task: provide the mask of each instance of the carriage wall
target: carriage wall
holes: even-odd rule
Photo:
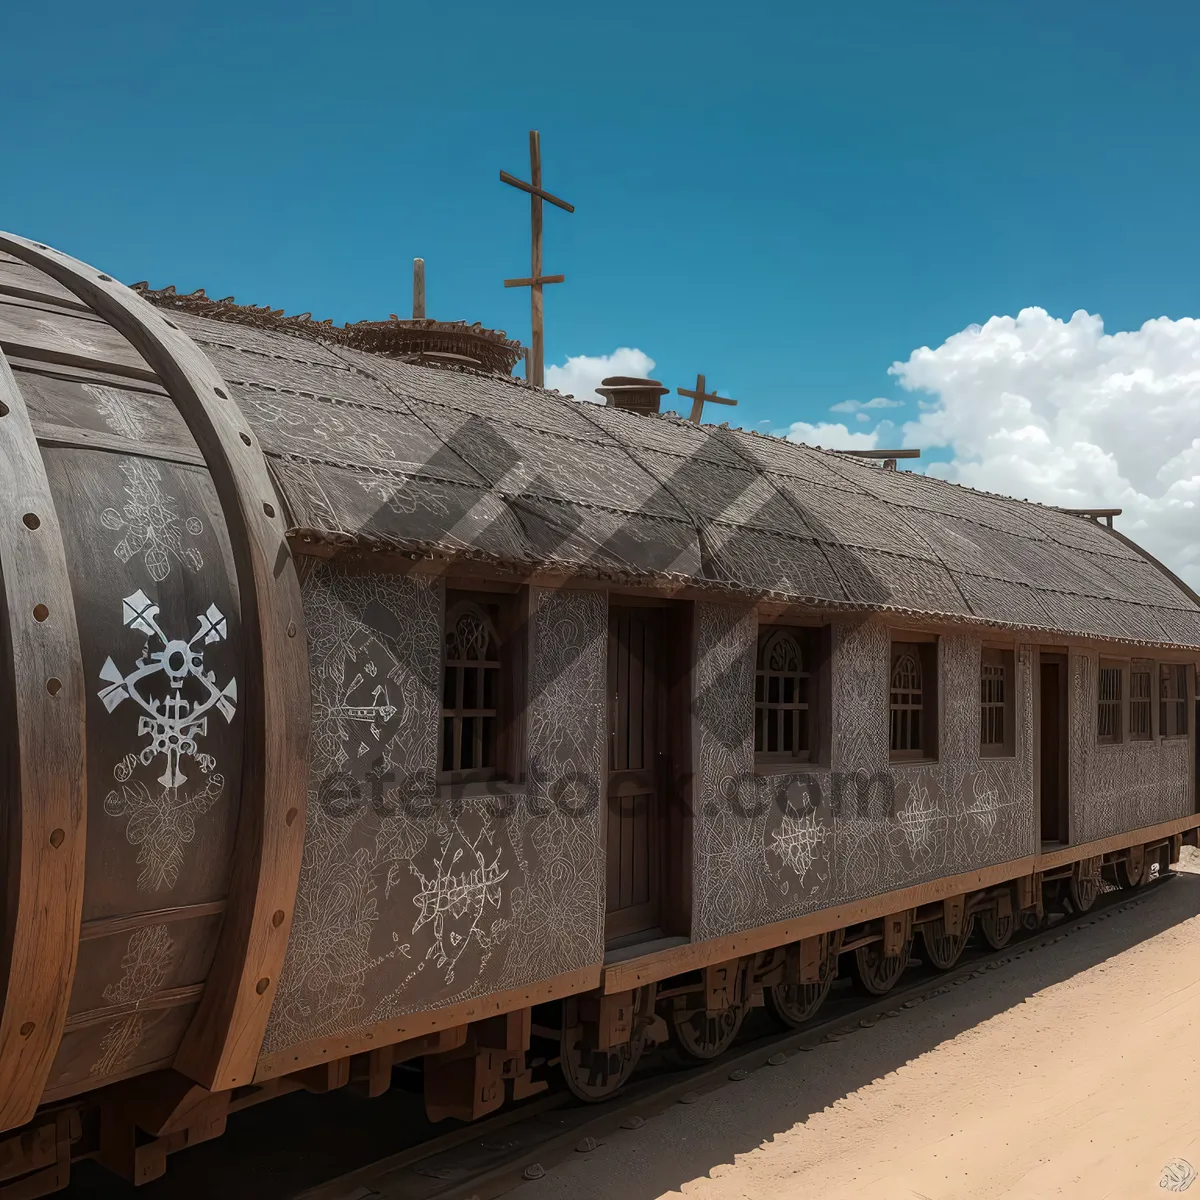
[[[530,499],[519,524],[464,464],[493,454],[497,478],[516,468],[511,443],[481,441],[480,415],[503,401],[527,423],[530,461],[565,490],[616,469],[620,455],[604,441],[574,443],[579,465],[554,440],[582,435],[571,411],[494,380],[418,422],[404,397],[425,374],[451,395],[455,376],[179,314],[171,320],[92,269],[16,238],[0,261],[4,461],[22,470],[16,509],[44,502],[43,522],[0,537],[5,596],[5,1012],[0,1027],[0,1078],[17,1080],[0,1105],[6,1129],[28,1120],[38,1106],[169,1066],[213,1089],[231,1089],[378,1045],[598,987],[605,967],[605,794],[609,612],[621,597],[597,580],[511,582],[460,565],[453,587],[504,587],[519,608],[518,760],[512,782],[447,790],[438,784],[441,667],[447,580],[424,565],[336,554],[337,541],[287,543],[284,522],[350,532],[479,522],[486,550],[523,555],[522,536],[642,553],[682,574],[700,569],[671,496],[648,471],[621,484],[638,513],[592,529]],[[754,765],[754,686],[759,624],[775,618],[748,599],[675,598],[690,671],[678,701],[687,753],[679,783],[689,801],[678,940],[701,944],[973,871],[1029,863],[1038,852],[1036,641],[1028,634],[924,620],[923,636],[936,637],[940,746],[933,762],[890,762],[888,729],[889,645],[901,617],[793,606],[791,616],[830,625],[828,753],[810,766],[764,776]],[[1070,843],[1196,823],[1194,720],[1186,737],[1104,747],[1094,737],[1101,640],[1073,637],[1069,644]],[[979,656],[995,637],[1010,647],[1015,665],[1015,740],[1008,758],[979,754]],[[35,607],[21,556],[30,546],[48,547],[32,579],[51,581],[49,613],[24,630]],[[650,422],[645,462],[666,461],[672,430]],[[56,707],[46,711],[40,674],[55,654]],[[1195,619],[1190,602],[1160,582],[1179,604],[1159,620]],[[440,474],[418,486],[398,453]],[[1195,654],[1183,623],[1172,648],[1177,662]],[[41,949],[55,960],[32,982],[27,966]],[[757,531],[736,551],[756,562]]]

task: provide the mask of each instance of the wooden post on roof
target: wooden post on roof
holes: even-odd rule
[[[527,361],[527,378],[538,387],[544,386],[544,352],[543,285],[565,282],[565,275],[543,276],[542,271],[542,200],[547,201],[569,212],[574,212],[573,206],[542,189],[540,139],[538,131],[530,131],[531,183],[525,183],[504,171],[500,171],[500,180],[530,194],[531,202],[531,272],[528,278],[508,279],[503,282],[505,287],[531,287],[531,353]]]
[[[733,399],[720,397],[713,393],[706,392],[706,377],[702,374],[698,374],[695,389],[691,390],[677,388],[677,394],[692,399],[693,403],[689,419],[694,424],[700,424],[705,403],[710,402],[732,406],[736,406],[738,402]]]
[[[424,319],[426,314],[425,291],[425,279],[424,260],[420,258],[413,258],[413,319]]]

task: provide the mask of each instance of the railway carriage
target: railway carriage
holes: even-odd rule
[[[421,1060],[429,1116],[471,1119],[544,1088],[557,1069],[582,1098],[610,1096],[655,1042],[697,1059],[719,1055],[756,1004],[797,1025],[812,1016],[839,968],[884,994],[914,954],[949,969],[975,932],[996,948],[1052,904],[1086,911],[1104,878],[1135,888],[1197,836],[1195,687],[1200,601],[1171,571],[1101,522],[776,439],[657,414],[662,388],[650,381],[612,381],[605,405],[582,404],[510,378],[521,347],[481,327],[422,320],[333,325],[205,297],[125,286],[48,246],[0,234],[0,574],[3,580],[0,746],[4,791],[0,1041],[0,1197],[44,1195],[67,1182],[71,1160],[87,1153],[136,1183],[163,1173],[169,1152],[220,1134],[230,1112],[295,1088],[386,1090],[396,1064]]]

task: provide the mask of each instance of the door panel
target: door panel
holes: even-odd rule
[[[1068,826],[1069,728],[1067,720],[1066,691],[1067,659],[1063,656],[1053,656],[1042,654],[1040,664],[1040,715],[1039,738],[1040,762],[1040,838],[1042,842],[1067,842]]]
[[[661,829],[664,800],[665,701],[661,658],[663,608],[617,607],[611,612],[609,647],[609,762],[606,849],[606,938],[610,940],[658,927],[660,912],[661,878]]]

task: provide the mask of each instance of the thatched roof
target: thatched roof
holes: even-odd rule
[[[541,568],[645,583],[672,581],[729,593],[766,596],[843,609],[887,609],[1032,630],[1200,648],[1200,603],[1179,581],[1125,539],[1088,519],[749,432],[585,404],[492,374],[424,367],[313,338],[177,313],[179,321],[219,368],[261,439],[285,497],[298,547],[333,544],[475,559],[508,568]]]
[[[388,550],[412,557],[474,560],[503,570],[684,586],[718,596],[764,597],[812,607],[852,611],[880,610],[1029,631],[1200,650],[1200,597],[1127,539],[1089,519],[754,433],[581,403],[442,354],[433,366],[396,355],[394,336],[426,335],[432,322],[385,322],[359,328],[371,353],[329,322],[144,286],[139,290],[207,353],[260,438],[287,508],[292,541],[299,551]],[[6,255],[0,255],[3,335],[24,359],[60,363],[70,372],[99,365],[122,378],[159,382],[145,360],[60,283]],[[100,432],[70,415],[79,398],[42,398],[51,438],[75,427]],[[197,454],[194,444],[174,446],[179,434],[160,421],[158,452]],[[476,327],[450,326],[453,337]],[[26,383],[39,392],[36,372]]]

